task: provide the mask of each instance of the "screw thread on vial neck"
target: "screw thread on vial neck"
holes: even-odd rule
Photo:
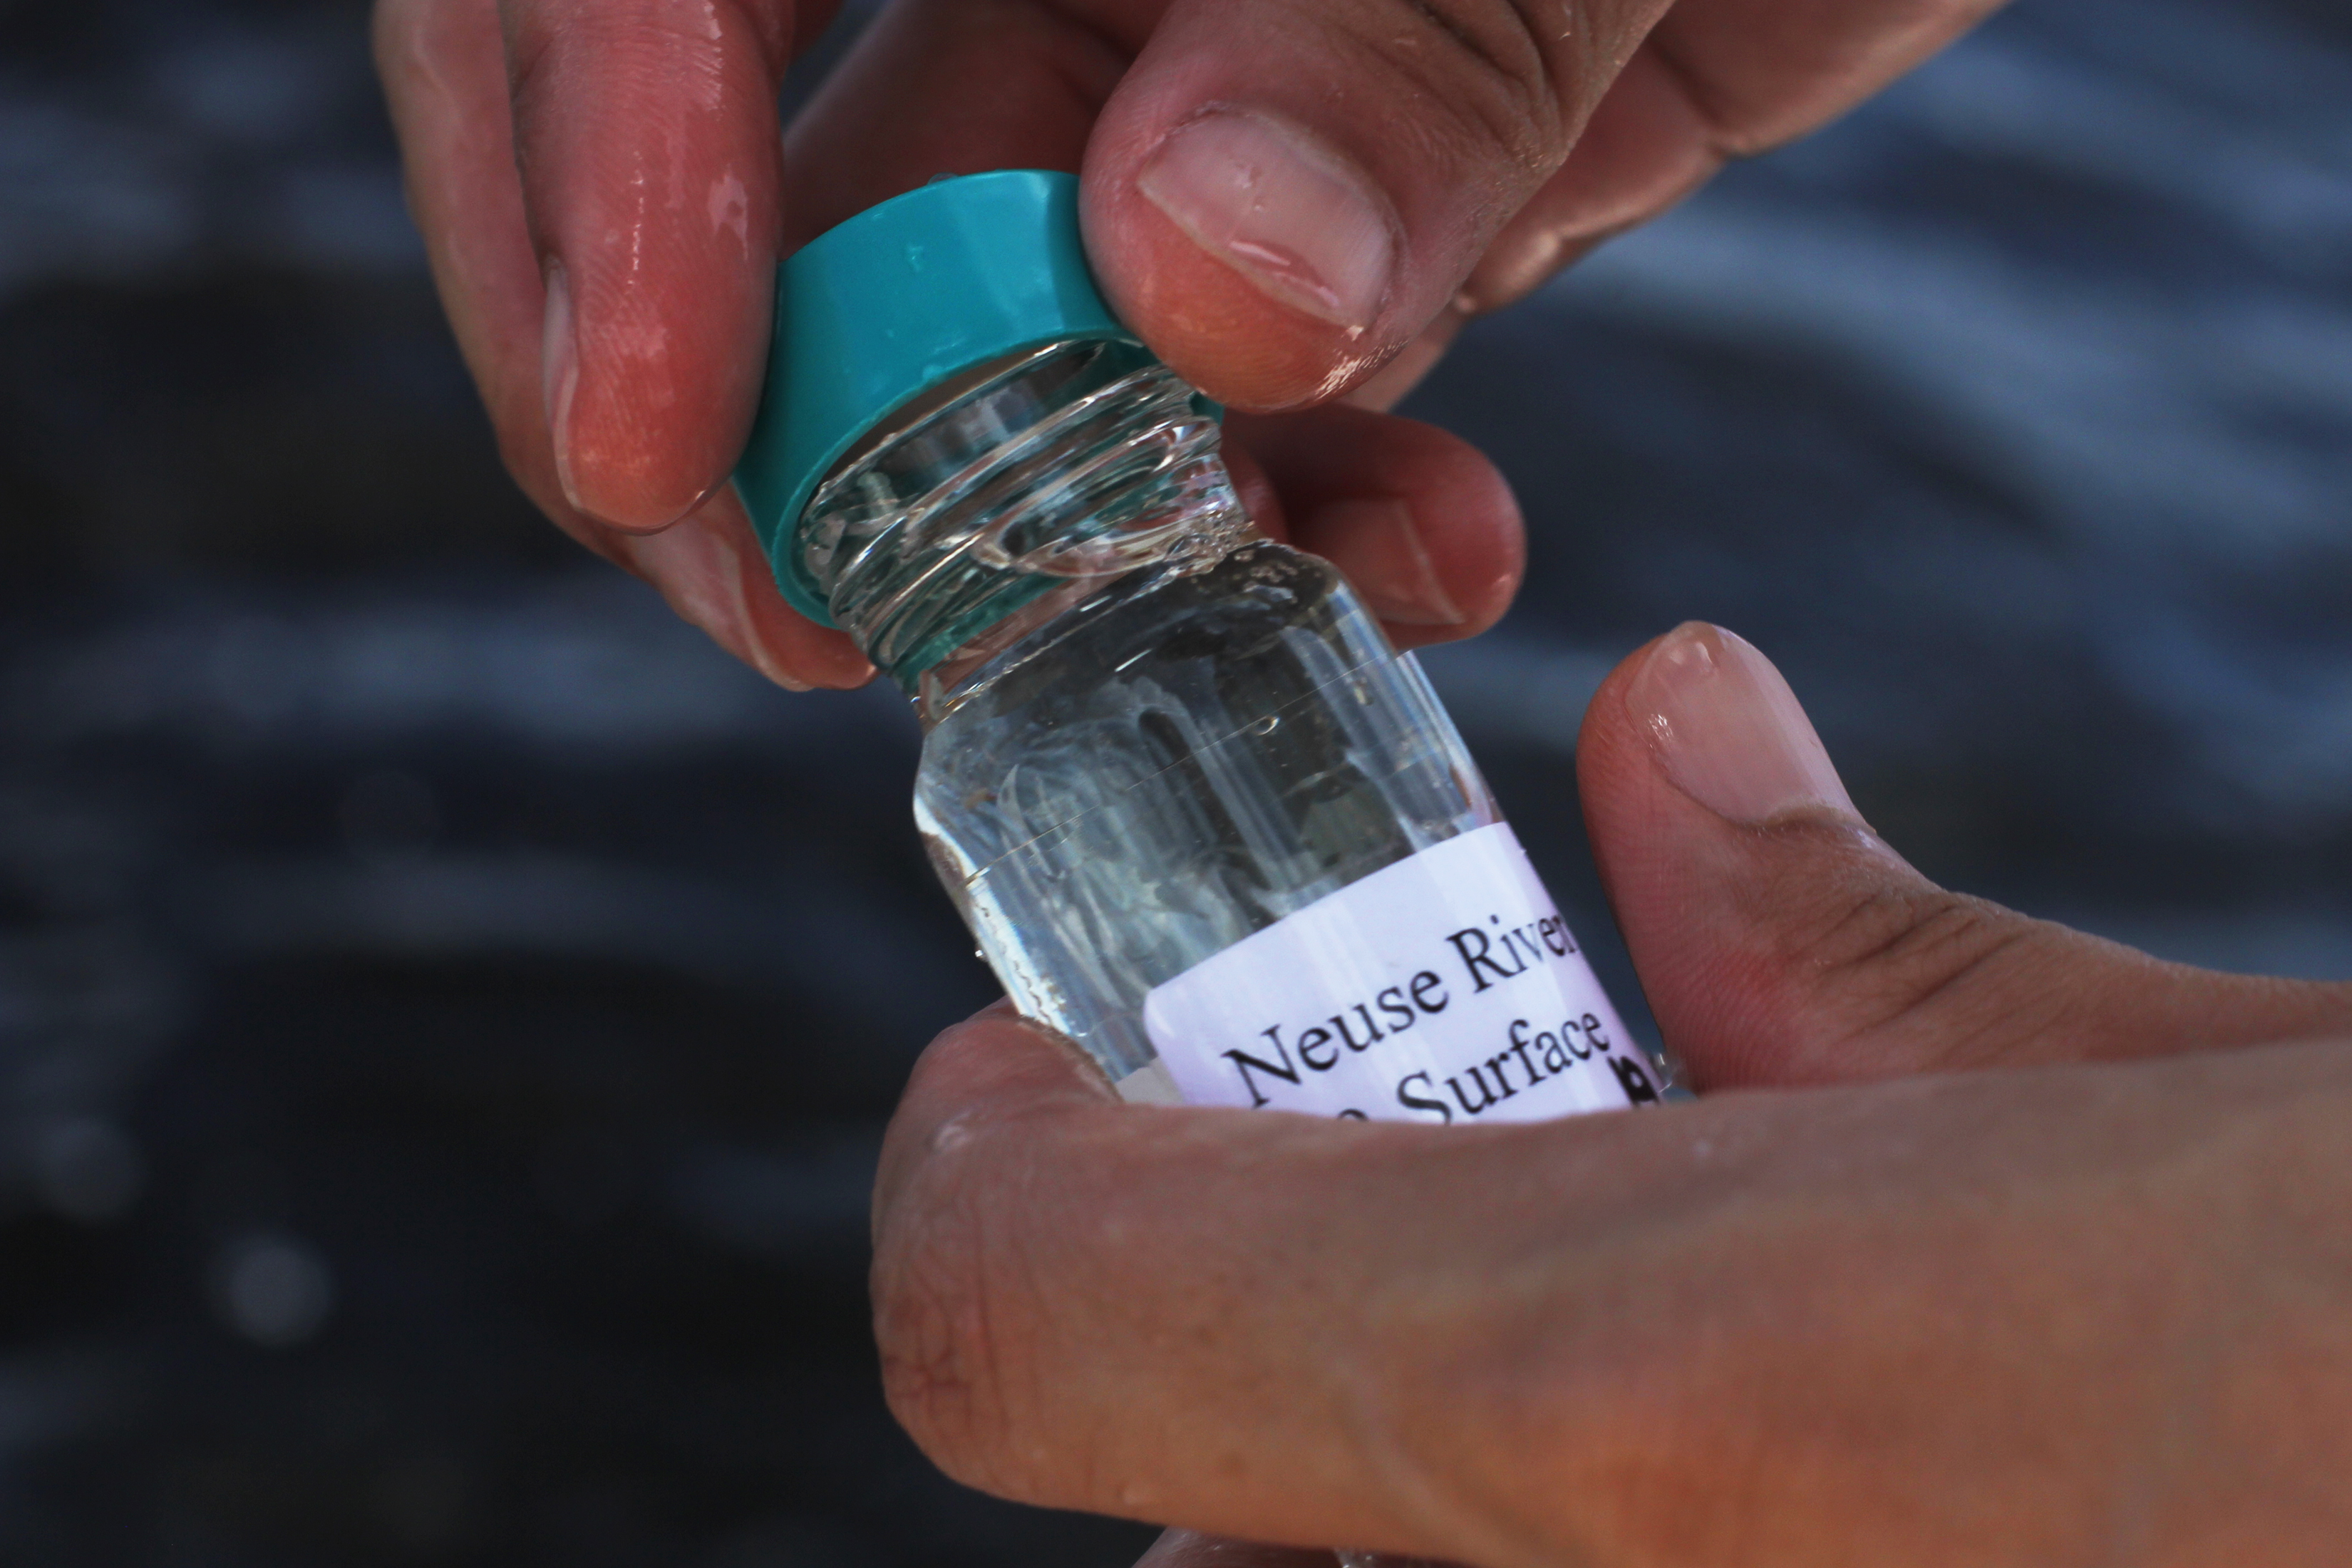
[[[1220,432],[1191,387],[1144,351],[1121,342],[1057,344],[996,363],[904,411],[835,468],[808,503],[793,542],[834,617],[874,664],[915,696],[924,676],[980,639],[1001,645],[1006,623],[1045,600],[1059,614],[1068,596],[1054,591],[1094,588],[1144,566],[1214,559],[1240,542],[1249,528],[1220,455]]]

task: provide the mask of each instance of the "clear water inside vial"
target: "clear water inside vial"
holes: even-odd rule
[[[998,656],[929,730],[917,785],[915,812],[939,871],[1020,1011],[1064,1031],[1120,1080],[1153,1060],[1140,1010],[1149,991],[1239,940],[1402,858],[1499,818],[1460,737],[1412,659],[1396,655],[1343,578],[1321,560],[1260,540],[1206,564],[1137,571]]]
[[[911,407],[845,459],[816,494],[797,532],[802,564],[867,655],[918,697],[928,727],[914,811],[942,879],[1020,1011],[1063,1031],[1123,1080],[1154,1058],[1140,1011],[1150,991],[1240,940],[1402,858],[1498,818],[1457,733],[1412,660],[1401,658],[1334,568],[1251,532],[1218,454],[1218,432],[1191,388],[1139,346],[1110,342],[1054,345],[983,368]]]

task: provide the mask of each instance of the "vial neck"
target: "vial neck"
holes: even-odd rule
[[[1191,387],[1139,347],[1116,342],[1056,345],[990,368],[904,412],[843,461],[809,502],[793,542],[835,619],[873,663],[918,701],[929,718],[1004,651],[1139,571],[1205,563],[1232,550],[1249,531],[1220,455],[1218,428]]]

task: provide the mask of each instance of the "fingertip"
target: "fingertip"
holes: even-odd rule
[[[1081,207],[1089,253],[1116,306],[1172,366],[1231,406],[1264,413],[1302,407],[1342,395],[1379,371],[1448,307],[1492,237],[1565,153],[1586,106],[1649,22],[1609,16],[1565,32],[1440,6],[1298,5],[1280,0],[1175,0],[1103,109],[1087,150]]]
[[[1237,420],[1238,433],[1257,455],[1282,497],[1293,544],[1330,560],[1349,579],[1401,648],[1475,635],[1506,613],[1524,570],[1525,546],[1522,516],[1507,479],[1477,448],[1434,426],[1351,407],[1333,406],[1301,415]]]
[[[1603,681],[1588,706],[1575,753],[1579,792],[1599,873],[1665,1039],[1701,1089],[1866,1076],[1860,1058],[1844,1054],[1852,1026],[1827,1026],[1826,977],[1808,958],[1812,933],[1844,910],[1897,906],[1934,889],[1855,816],[1818,740],[1778,671],[1745,639],[1705,622],[1688,622],[1633,651]]]
[[[751,648],[748,662],[775,684],[789,690],[855,690],[870,682],[877,669],[845,632],[817,625],[787,605],[770,582],[754,595],[747,595]]]
[[[1650,767],[1643,733],[1631,715],[1625,693],[1654,651],[1670,634],[1661,634],[1631,651],[1610,670],[1590,699],[1580,729],[1574,753],[1579,789],[1590,818],[1596,802],[1613,801],[1636,781],[1645,780]]]
[[[955,1154],[982,1130],[1006,1121],[1115,1104],[1118,1098],[1102,1073],[1066,1039],[1021,1016],[1007,1000],[1002,1000],[938,1035],[917,1060],[886,1137],[875,1202],[877,1231],[922,1169],[941,1156]]]
[[[785,604],[739,498],[730,487],[725,487],[673,527],[649,533],[590,531],[609,554],[656,588],[680,617],[701,629],[726,650],[786,689],[855,689],[871,678],[874,669],[845,633],[815,625]]]
[[[580,270],[559,260],[551,264],[543,360],[547,426],[555,477],[569,506],[604,526],[628,532],[658,532],[694,511],[724,486],[746,438],[757,402],[770,330],[772,258],[748,266],[684,263],[661,284],[583,283]]]
[[[1860,819],[1805,712],[1775,666],[1738,634],[1706,622],[1690,620],[1639,647],[1610,671],[1588,704],[1575,749],[1579,791],[1604,882],[1633,897],[1675,877],[1720,879],[1759,832],[1801,816],[1843,822],[1870,847],[1895,859]]]
[[[1081,204],[1089,259],[1116,315],[1131,324],[1166,363],[1205,394],[1235,409],[1260,413],[1295,408],[1329,398],[1370,374],[1393,352],[1391,344],[1368,339],[1366,331],[1323,321],[1266,294],[1225,263],[1208,253],[1162,211],[1132,188],[1121,189],[1091,178]]]
[[[724,481],[748,429],[765,362],[779,226],[780,147],[772,93],[782,50],[756,21],[764,7],[709,7],[692,0],[605,9],[517,4],[507,44],[514,132],[524,203],[546,292],[541,323],[541,388],[552,468],[569,505],[606,527],[627,531],[658,531],[694,510]]]
[[[1274,481],[1254,452],[1229,429],[1222,444],[1222,454],[1238,500],[1255,527],[1271,539],[1286,542],[1289,536],[1287,514]]]
[[[1372,373],[1416,332],[1426,310],[1400,280],[1412,258],[1402,226],[1384,185],[1332,134],[1227,79],[1232,38],[1211,32],[1216,22],[1193,5],[1171,14],[1098,116],[1082,168],[1080,211],[1089,258],[1113,306],[1178,373],[1230,407],[1262,412],[1296,408],[1331,398]]]
[[[1020,1114],[1041,1107],[1115,1102],[1118,1097],[1099,1068],[1066,1037],[1021,1015],[1008,999],[1000,999],[972,1016],[940,1032],[919,1059],[899,1110],[902,1116],[942,1109],[995,1116]]]
[[[1652,760],[1669,781],[1705,807],[1736,824],[1762,826],[1800,809],[1819,808],[1861,821],[1816,730],[1783,674],[1758,647],[1725,628],[1696,621],[1685,623],[1647,648],[1622,691],[1628,719],[1644,733]]]

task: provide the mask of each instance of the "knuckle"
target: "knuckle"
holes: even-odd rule
[[[1797,923],[1780,960],[1820,1001],[1843,1038],[1899,1031],[1907,1024],[1930,1022],[1937,1056],[1965,1056],[1971,1038],[1997,1026],[2004,1036],[2016,1031],[2019,1012],[2037,1005],[2041,998],[2001,984],[2043,928],[2039,923],[1982,899],[1951,892],[1923,881],[1907,885],[1874,884],[1834,894],[1809,921]]]
[[[1388,69],[1399,76],[1416,98],[1454,119],[1463,131],[1531,176],[1546,174],[1564,158],[1571,132],[1566,100],[1567,42],[1571,36],[1571,0],[1378,0],[1365,32]]]
[[[874,1321],[887,1400],[894,1415],[923,1451],[953,1478],[982,1489],[1017,1497],[1027,1493],[1012,1434],[1013,1411],[1005,1373],[1012,1358],[998,1328],[1004,1316],[992,1309],[1003,1285],[982,1207],[947,1187],[928,1169],[917,1175],[878,1235],[871,1278]]]

